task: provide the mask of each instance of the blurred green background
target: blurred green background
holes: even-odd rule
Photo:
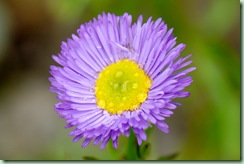
[[[126,12],[133,15],[134,22],[141,13],[144,17],[144,21],[152,16],[154,20],[161,16],[169,28],[174,28],[174,35],[178,37],[177,43],[185,43],[187,46],[181,56],[192,54],[193,65],[198,69],[190,74],[194,80],[193,84],[186,89],[192,93],[189,98],[176,100],[184,104],[175,111],[174,115],[166,120],[170,128],[170,134],[165,134],[154,127],[148,139],[151,144],[151,150],[147,159],[156,159],[160,156],[165,156],[173,154],[177,154],[174,159],[179,160],[240,160],[240,154],[240,34],[240,2],[235,0],[126,0],[17,0],[0,0],[0,138],[0,159],[11,160],[33,159],[42,160],[62,159],[67,160],[79,160],[86,156],[93,156],[100,159],[117,159],[117,155],[123,155],[126,150],[127,137],[121,136],[119,140],[119,150],[112,150],[108,144],[106,149],[101,151],[98,146],[89,145],[86,149],[81,148],[81,142],[72,144],[72,138],[68,136],[69,129],[64,129],[65,120],[59,118],[52,108],[57,101],[55,98],[56,94],[49,92],[49,66],[56,63],[51,59],[51,54],[59,54],[61,41],[65,41],[78,29],[81,24],[90,20],[95,17],[103,11],[120,15]]]

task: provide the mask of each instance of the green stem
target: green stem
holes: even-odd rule
[[[127,152],[126,157],[127,160],[139,160],[138,153],[137,154],[138,148],[138,146],[136,137],[133,131],[132,130],[131,128],[130,130],[130,134],[128,142]]]

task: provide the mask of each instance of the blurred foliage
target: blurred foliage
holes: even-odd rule
[[[81,16],[84,11],[84,10],[88,3],[89,5],[89,0],[74,0],[70,1],[66,0],[54,0],[50,1],[47,1],[47,7],[49,7],[50,11],[55,18],[56,19],[61,22],[69,23],[70,21],[74,21],[80,19]]]
[[[240,160],[240,56],[240,2],[227,0],[182,0],[123,0],[41,0],[9,0],[0,2],[0,108],[1,115],[10,111],[5,110],[9,106],[3,103],[8,102],[16,95],[12,88],[18,88],[19,83],[27,77],[38,77],[47,80],[49,67],[53,62],[50,55],[59,53],[61,41],[66,41],[66,38],[76,31],[82,23],[89,21],[104,11],[114,13],[119,15],[125,12],[132,14],[134,22],[141,13],[144,17],[144,21],[151,16],[155,20],[161,16],[169,28],[174,28],[174,34],[178,39],[177,43],[185,43],[187,46],[182,55],[192,54],[193,65],[198,69],[191,74],[195,82],[187,90],[191,92],[191,97],[177,100],[184,105],[174,111],[174,116],[166,119],[171,131],[168,135],[153,129],[146,142],[140,147],[139,155],[146,159],[173,160]],[[125,159],[124,155],[128,153],[127,146],[130,141],[125,136],[120,136],[118,150],[113,149],[110,143],[105,150],[100,151],[99,146],[90,145],[83,150],[79,143],[72,143],[68,134],[69,130],[64,129],[64,121],[54,114],[53,107],[45,104],[39,104],[54,116],[51,123],[56,125],[55,134],[48,132],[42,135],[50,136],[48,140],[34,134],[28,134],[37,139],[27,147],[23,147],[20,153],[9,138],[10,134],[8,129],[4,128],[0,131],[6,135],[1,135],[0,152],[0,159],[38,159],[55,160],[59,159],[70,160],[75,160],[85,159],[89,160],[98,159],[108,160]],[[25,126],[23,123],[23,130],[15,132],[16,137],[21,133],[25,133]],[[9,121],[0,118],[0,124],[4,125]],[[19,143],[28,141],[18,138],[14,139]],[[30,113],[28,117],[32,117],[35,113]],[[180,146],[171,146],[178,142]],[[48,81],[43,86],[48,88]],[[25,92],[18,93],[25,97]],[[16,108],[11,111],[17,111],[21,108]],[[34,119],[30,124],[35,125]],[[46,94],[50,94],[47,88]],[[51,104],[57,103],[51,100]]]
[[[162,156],[157,159],[158,160],[171,160],[175,159],[175,158],[178,154],[179,153],[174,153],[176,154],[172,154],[167,156]]]
[[[5,52],[8,46],[9,42],[10,38],[9,40],[10,30],[11,32],[10,24],[10,20],[8,11],[5,6],[5,5],[1,0],[0,3],[0,18],[1,22],[0,29],[0,39],[1,37],[0,42],[0,63],[1,65],[1,60],[2,60],[5,54]]]
[[[98,160],[100,159],[90,156],[84,156],[83,159],[86,160]]]

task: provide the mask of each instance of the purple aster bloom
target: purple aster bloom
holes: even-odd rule
[[[189,92],[184,91],[185,87],[189,86],[193,80],[187,74],[195,69],[194,67],[184,68],[193,62],[188,60],[191,55],[182,58],[178,58],[185,45],[181,44],[176,45],[176,38],[172,33],[173,29],[167,30],[167,26],[160,18],[153,22],[150,17],[145,24],[141,15],[138,19],[136,23],[132,23],[132,16],[126,13],[121,16],[103,13],[97,19],[81,25],[78,31],[78,35],[72,35],[72,39],[68,39],[67,42],[62,42],[61,51],[57,56],[52,57],[61,66],[51,66],[50,73],[53,75],[49,79],[52,85],[49,90],[57,93],[57,99],[61,101],[55,105],[55,110],[67,123],[66,128],[77,127],[68,134],[74,137],[73,142],[76,142],[83,138],[82,147],[86,147],[93,139],[95,145],[101,142],[101,150],[106,146],[107,142],[111,139],[114,147],[117,148],[118,144],[118,138],[121,134],[129,137],[131,127],[136,136],[139,145],[147,139],[145,131],[152,123],[165,133],[169,132],[168,125],[164,122],[165,118],[173,114],[173,110],[180,104],[171,101],[176,98],[183,98],[189,96]]]

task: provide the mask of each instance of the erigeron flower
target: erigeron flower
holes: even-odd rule
[[[118,144],[118,138],[121,134],[128,137],[130,134],[130,127],[136,135],[139,145],[147,138],[145,130],[153,124],[157,126],[162,132],[169,133],[168,125],[164,122],[165,118],[173,114],[173,110],[180,104],[172,101],[176,98],[183,98],[189,96],[188,92],[184,91],[185,87],[189,86],[193,80],[187,74],[195,69],[194,67],[184,68],[193,62],[188,60],[191,55],[179,59],[180,52],[185,48],[185,44],[180,44],[176,45],[176,37],[173,36],[172,29],[168,30],[161,18],[153,22],[151,17],[143,24],[143,17],[139,16],[136,23],[132,23],[132,16],[126,13],[121,16],[102,13],[97,19],[81,25],[78,31],[78,35],[72,35],[72,39],[69,39],[61,44],[61,52],[52,58],[61,66],[51,66],[50,73],[53,75],[49,79],[52,85],[49,90],[57,93],[57,98],[61,101],[55,105],[55,110],[60,116],[66,120],[67,124],[66,128],[75,127],[69,135],[74,137],[74,143],[84,137],[82,147],[86,147],[93,139],[94,144],[102,143],[100,147],[102,150],[111,138],[114,147],[117,148]]]

